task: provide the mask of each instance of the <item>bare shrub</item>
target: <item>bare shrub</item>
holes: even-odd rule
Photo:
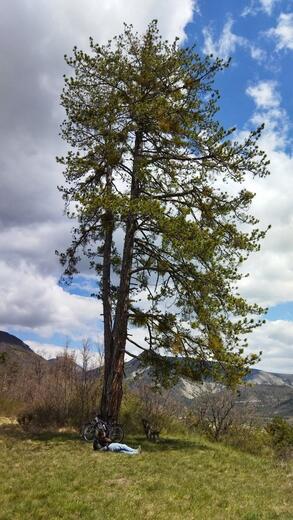
[[[48,426],[65,426],[69,425],[78,426],[94,414],[100,397],[101,380],[97,376],[90,374],[89,370],[94,367],[94,354],[87,340],[84,340],[81,353],[82,363],[81,368],[76,362],[76,354],[67,347],[57,358],[48,363],[42,357],[35,357],[30,364],[16,365],[11,368],[14,370],[6,370],[7,374],[2,382],[1,402],[18,403],[17,414],[23,427]],[[30,416],[31,420],[22,419]]]
[[[236,400],[238,394],[226,388],[219,390],[211,386],[209,386],[202,390],[198,397],[196,399],[195,409],[196,417],[196,421],[195,425],[208,434],[217,441],[231,429],[239,420],[239,415],[236,408]]]

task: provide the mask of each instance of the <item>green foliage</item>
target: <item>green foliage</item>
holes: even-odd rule
[[[280,445],[284,444],[293,445],[293,426],[289,424],[286,420],[281,417],[276,417],[267,425],[266,429],[271,436],[274,445]]]
[[[270,440],[269,436],[265,429],[259,426],[254,427],[241,424],[243,425],[234,425],[230,430],[228,434],[223,438],[223,442],[227,445],[237,448],[244,452],[249,453],[253,455],[267,455],[271,453]]]
[[[142,419],[147,419],[154,429],[159,429],[163,434],[188,434],[188,429],[185,423],[179,419],[177,414],[178,408],[174,408],[174,403],[169,399],[164,396],[154,388],[147,385],[142,385],[133,390],[125,389],[120,414],[120,421],[124,426],[126,434],[144,434]]]
[[[213,85],[215,76],[227,67],[228,63],[210,56],[201,58],[194,48],[182,48],[176,39],[172,44],[162,40],[154,20],[141,38],[130,26],[106,45],[102,46],[90,39],[90,55],[75,48],[72,56],[65,59],[74,74],[66,78],[61,100],[67,116],[62,126],[62,135],[71,147],[66,157],[58,158],[64,169],[66,185],[60,188],[66,203],[67,215],[79,222],[73,232],[73,243],[60,257],[67,276],[76,274],[81,254],[85,254],[100,279],[100,294],[104,307],[106,364],[105,377],[116,372],[113,367],[127,343],[134,344],[127,327],[129,323],[146,329],[145,343],[135,347],[176,356],[194,357],[199,363],[214,359],[221,368],[217,375],[233,387],[258,359],[258,355],[245,355],[246,335],[263,322],[259,317],[265,310],[244,300],[238,292],[237,284],[242,277],[239,268],[251,252],[257,251],[266,231],[257,228],[258,220],[248,213],[254,195],[243,186],[248,177],[266,177],[268,160],[257,144],[262,128],[252,131],[241,143],[233,140],[234,128],[224,129],[217,120],[219,94]],[[116,237],[124,236],[123,253],[116,246]],[[148,305],[141,305],[142,294]]]
[[[289,424],[286,420],[281,417],[276,417],[265,427],[271,439],[271,443],[277,455],[281,458],[289,458],[293,456],[293,425]]]
[[[124,428],[127,434],[137,434],[142,433],[142,416],[143,418],[142,410],[142,405],[141,401],[138,396],[133,393],[126,391],[123,398],[120,414],[120,421]]]

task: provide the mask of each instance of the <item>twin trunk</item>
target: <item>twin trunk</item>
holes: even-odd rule
[[[137,223],[136,215],[129,214],[127,218],[121,269],[119,291],[114,320],[112,325],[111,284],[111,252],[113,236],[114,222],[114,217],[110,210],[106,216],[107,225],[105,231],[102,290],[103,294],[104,326],[104,352],[105,356],[104,367],[104,376],[100,410],[101,416],[108,420],[117,421],[120,409],[123,393],[124,360],[127,337],[130,286],[133,257],[134,242]],[[139,159],[142,149],[142,135],[139,131],[136,135],[132,174],[131,195],[131,199],[139,197],[139,181],[138,179]],[[112,174],[109,169],[107,176],[107,188],[111,192],[112,178]]]

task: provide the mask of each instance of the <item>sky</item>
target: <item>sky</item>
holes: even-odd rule
[[[91,274],[83,272],[67,290],[59,284],[61,269],[54,250],[63,250],[69,245],[71,224],[63,214],[63,203],[56,186],[62,184],[62,170],[54,158],[62,154],[66,146],[59,137],[59,125],[65,116],[59,102],[63,83],[63,74],[67,72],[63,56],[70,53],[75,45],[87,51],[89,35],[102,44],[123,30],[123,22],[132,23],[140,33],[152,19],[156,18],[163,36],[171,41],[178,35],[182,45],[196,44],[199,53],[232,58],[230,67],[216,78],[216,85],[221,94],[219,120],[225,127],[236,126],[240,138],[264,121],[265,127],[260,143],[270,159],[270,177],[258,180],[249,179],[246,186],[256,193],[251,212],[259,218],[262,227],[272,226],[259,252],[251,256],[244,268],[250,274],[240,285],[242,295],[249,300],[269,308],[265,324],[249,336],[249,351],[263,351],[262,360],[256,368],[277,372],[293,373],[293,193],[292,124],[293,102],[292,90],[293,24],[293,0],[146,0],[142,3],[131,0],[2,0],[0,4],[0,179],[0,328],[18,336],[43,355],[54,358],[66,345],[77,350],[86,337],[99,348],[102,344],[101,304],[90,296],[96,284]]]

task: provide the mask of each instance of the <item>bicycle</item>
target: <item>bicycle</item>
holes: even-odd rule
[[[122,442],[124,435],[124,431],[122,425],[117,423],[113,423],[107,422],[103,420],[97,415],[92,421],[83,425],[81,435],[83,439],[87,442],[93,442],[94,438],[98,431],[103,431],[106,435],[108,437],[114,442]]]

